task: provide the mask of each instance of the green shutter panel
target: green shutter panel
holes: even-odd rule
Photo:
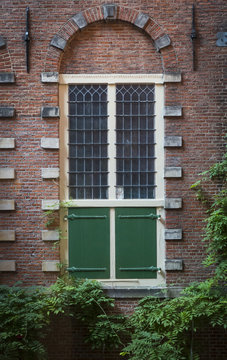
[[[110,274],[110,257],[109,234],[109,209],[105,208],[71,208],[68,215],[69,223],[69,267],[75,276],[81,278],[91,278],[100,279],[109,278]]]
[[[151,267],[157,267],[156,244],[156,225],[157,221],[156,216],[156,208],[117,208],[115,213],[116,229],[116,277],[120,279],[133,278],[157,278],[157,271]]]

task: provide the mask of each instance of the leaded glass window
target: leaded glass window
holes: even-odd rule
[[[107,85],[70,85],[69,88],[69,194],[72,199],[106,199],[108,186],[107,182],[108,168],[108,163],[107,158],[108,154],[107,145]]]
[[[131,84],[129,85],[117,85],[116,92],[116,125],[117,143],[116,154],[117,182],[117,194],[125,199],[131,199],[154,198],[154,174],[155,170],[154,163],[155,156],[154,151],[154,85],[137,85]]]
[[[69,85],[69,196],[73,199],[109,199],[110,188],[115,190],[110,192],[115,195],[115,199],[155,199],[155,142],[154,138],[155,126],[154,122],[155,114],[154,85],[137,84],[115,85],[115,98],[111,100],[115,107],[115,118],[108,119],[108,109],[110,105],[108,95],[108,85],[99,85],[86,84],[82,85]],[[109,166],[110,154],[114,158],[115,166]],[[108,131],[113,128],[113,122],[115,131]]]

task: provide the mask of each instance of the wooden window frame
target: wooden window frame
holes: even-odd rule
[[[103,74],[99,75],[93,74],[60,74],[59,79],[59,94],[60,116],[60,123],[59,127],[60,133],[60,201],[67,204],[62,211],[63,215],[67,212],[67,207],[106,207],[110,208],[110,279],[103,279],[102,282],[108,285],[115,286],[156,286],[165,284],[165,274],[164,270],[157,274],[157,279],[116,279],[115,272],[115,208],[124,207],[156,207],[157,214],[161,215],[161,219],[157,221],[157,262],[158,266],[164,269],[165,250],[163,234],[164,232],[164,134],[164,120],[163,116],[164,102],[164,74]],[[110,199],[88,199],[70,200],[68,193],[68,124],[68,84],[108,84],[108,100],[109,104],[108,109],[108,122],[113,125],[109,130],[110,143],[114,144],[113,137],[115,134],[115,104],[116,84],[131,84],[154,84],[155,88],[155,119],[156,129],[155,136],[156,140],[155,151],[157,155],[156,164],[156,199],[115,199],[114,189],[115,181],[111,175],[109,179],[110,189]],[[61,255],[61,259],[64,263],[68,263],[68,248],[67,221],[61,220],[61,227],[63,238],[60,249]],[[114,146],[109,146],[109,164],[111,173],[115,173],[115,151]],[[61,216],[62,220],[65,217]]]

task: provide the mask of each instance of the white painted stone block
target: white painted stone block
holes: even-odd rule
[[[50,200],[42,200],[42,210],[59,210],[60,204],[59,205],[59,200],[54,200],[48,199]]]
[[[165,241],[166,240],[182,240],[182,229],[165,229],[164,234]]]
[[[167,178],[181,178],[182,176],[182,168],[180,167],[165,167],[164,172],[164,177]]]
[[[13,230],[0,230],[0,241],[15,241],[15,231]]]
[[[166,198],[165,201],[165,209],[180,209],[182,206],[182,198]]]
[[[16,264],[15,260],[0,260],[0,272],[15,272],[16,270]]]
[[[59,79],[59,73],[57,72],[45,72],[41,73],[41,82],[46,83],[58,83]]]
[[[15,170],[12,168],[0,168],[0,179],[14,179],[15,177]]]
[[[58,241],[59,239],[59,231],[55,230],[42,230],[42,240],[45,241]]]
[[[59,177],[59,168],[42,168],[41,170],[42,178],[46,179],[57,178]]]
[[[169,117],[178,117],[182,116],[182,107],[180,106],[165,106],[164,109],[164,116]]]
[[[173,259],[174,260],[166,260],[165,263],[165,270],[168,271],[182,271],[183,269],[183,262],[182,260],[178,260],[177,258],[177,260]]]
[[[10,200],[2,199],[4,200],[0,200],[0,210],[2,211],[15,210],[15,200]]]
[[[164,147],[182,147],[182,137],[180,136],[166,136],[164,139]]]
[[[164,76],[164,81],[165,83],[169,82],[167,83],[171,82],[175,83],[176,82],[181,82],[182,78],[181,73],[179,72],[168,72],[170,73],[165,73]]]
[[[45,272],[58,272],[59,270],[58,266],[59,262],[58,260],[50,260],[46,261],[43,261],[42,264],[42,271]]]
[[[13,138],[0,138],[0,149],[10,149],[15,148],[15,139]]]
[[[47,149],[59,149],[59,138],[42,138],[41,141],[41,147]]]

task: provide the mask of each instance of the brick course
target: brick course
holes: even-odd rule
[[[170,283],[186,283],[192,280],[205,278],[208,271],[201,266],[201,261],[204,256],[204,245],[200,241],[204,211],[189,190],[190,185],[197,179],[197,174],[208,168],[210,164],[220,159],[223,152],[223,137],[225,129],[223,116],[226,104],[224,97],[224,67],[226,48],[216,47],[216,33],[223,30],[223,15],[225,8],[222,1],[196,1],[196,25],[199,37],[196,43],[196,71],[192,72],[192,47],[190,39],[192,1],[182,1],[175,4],[158,0],[151,2],[137,0],[129,2],[121,0],[116,2],[114,20],[105,20],[101,1],[90,0],[83,2],[45,0],[39,5],[34,1],[29,1],[31,24],[31,72],[27,75],[25,67],[25,47],[20,35],[25,31],[25,4],[19,1],[10,3],[3,0],[1,18],[1,37],[6,40],[6,45],[0,49],[0,71],[15,73],[16,83],[0,85],[1,98],[0,105],[4,107],[12,107],[17,111],[14,119],[0,120],[1,138],[15,138],[16,147],[12,149],[1,149],[1,167],[15,168],[16,180],[1,180],[2,198],[7,194],[7,200],[16,200],[16,211],[2,213],[2,229],[17,230],[17,241],[9,246],[5,243],[1,244],[1,259],[17,259],[17,274],[2,275],[2,281],[11,283],[20,278],[27,284],[42,283],[47,284],[54,279],[54,275],[41,273],[41,264],[42,260],[55,260],[58,256],[58,251],[43,243],[40,236],[44,221],[42,217],[41,203],[43,199],[55,199],[59,198],[58,180],[43,180],[40,174],[41,168],[59,166],[59,152],[40,148],[41,138],[58,138],[58,122],[54,119],[40,119],[40,111],[41,107],[58,107],[58,85],[54,83],[42,83],[39,76],[44,72],[78,73],[158,73],[169,70],[182,73],[182,82],[165,84],[165,106],[182,106],[183,112],[180,118],[172,116],[165,119],[165,136],[181,136],[183,140],[183,148],[167,147],[165,151],[166,167],[183,167],[183,178],[166,178],[166,198],[183,198],[183,208],[179,210],[166,210],[166,228],[183,228],[185,240],[166,243],[167,259],[184,259],[184,271],[180,274],[169,273],[166,280]],[[50,45],[51,41],[56,34],[67,42],[64,52]],[[170,38],[172,44],[156,52],[154,41],[166,36]],[[81,13],[88,24],[80,30],[73,20],[74,16]],[[142,29],[138,26],[138,19],[146,19],[140,23]]]
[[[15,261],[15,272],[0,272],[0,282],[11,285],[21,279],[24,285],[49,285],[55,281],[57,274],[53,272],[42,272],[43,261],[58,261],[60,251],[49,241],[43,241],[42,236],[46,221],[43,217],[42,200],[54,200],[59,198],[58,179],[42,179],[41,168],[59,168],[59,150],[43,149],[40,145],[42,138],[59,138],[59,120],[41,118],[40,109],[49,106],[56,108],[59,104],[58,85],[56,81],[59,73],[161,73],[170,71],[182,74],[182,82],[165,84],[165,106],[182,106],[182,117],[173,116],[165,118],[165,127],[166,145],[174,145],[173,140],[184,140],[181,147],[165,146],[165,166],[183,168],[182,178],[165,178],[165,192],[167,198],[183,198],[183,208],[166,210],[165,229],[183,229],[183,239],[166,240],[166,256],[168,260],[182,259],[184,266],[181,272],[170,271],[166,273],[167,284],[184,285],[192,281],[205,279],[211,272],[200,264],[204,257],[205,244],[201,242],[201,237],[205,212],[189,188],[198,178],[199,173],[221,158],[224,151],[224,143],[226,107],[226,99],[224,87],[224,70],[226,58],[226,47],[216,47],[216,33],[224,30],[224,15],[227,7],[222,0],[196,0],[196,27],[198,34],[195,47],[196,55],[196,71],[192,71],[191,14],[192,0],[171,1],[115,0],[114,19],[109,18],[105,19],[101,0],[75,1],[71,0],[15,1],[2,0],[0,16],[0,36],[5,42],[0,48],[0,73],[14,73],[16,82],[0,84],[0,107],[14,107],[15,111],[14,118],[0,119],[0,136],[3,143],[12,139],[11,144],[0,148],[1,157],[0,166],[15,169],[16,179],[1,179],[0,199],[15,200],[16,208],[12,211],[1,211],[0,229],[16,231],[16,241],[0,241],[0,260]],[[75,359],[75,350],[79,359],[101,359],[100,354],[92,352],[81,345],[77,349],[73,343],[74,339],[83,341],[83,334],[75,324],[64,319],[57,328],[61,331],[57,335],[54,326],[54,339],[49,340],[50,359]],[[209,343],[205,345],[204,359],[224,359],[226,354],[223,337],[217,330],[218,336],[210,332]],[[31,39],[30,62],[30,73],[26,74],[25,57],[25,45],[21,37],[25,32],[25,7],[30,6]],[[131,299],[120,299],[118,305],[121,312],[132,313],[136,302]],[[43,72],[54,72],[53,83],[42,82],[40,77]],[[80,28],[72,18],[81,13],[88,24]],[[62,38],[65,45],[59,49],[50,44],[55,35]],[[171,43],[157,51],[155,45],[168,36]],[[105,359],[116,359],[117,355],[109,352]],[[58,221],[49,229],[54,231]],[[209,190],[215,192],[215,187]],[[61,349],[55,345],[61,344]]]

